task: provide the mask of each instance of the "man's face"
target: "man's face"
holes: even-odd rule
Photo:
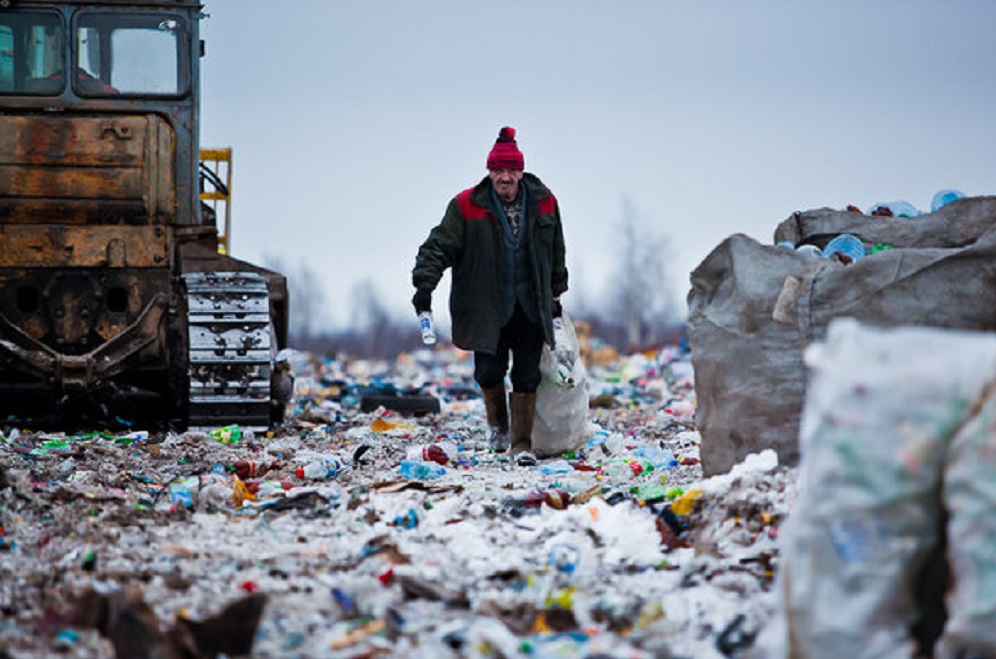
[[[499,197],[502,201],[509,202],[513,201],[516,197],[518,192],[518,187],[523,175],[523,170],[507,169],[494,169],[489,171],[489,176],[494,186]]]

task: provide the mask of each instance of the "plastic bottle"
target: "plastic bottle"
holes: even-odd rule
[[[409,449],[406,454],[406,460],[413,461],[432,462],[441,465],[446,465],[455,459],[455,453],[451,447],[440,444],[425,444],[427,445],[416,446]]]
[[[431,345],[436,343],[436,336],[431,312],[427,311],[422,311],[418,316],[421,332],[422,340],[425,345]]]
[[[801,254],[818,258],[823,258],[823,252],[817,246],[809,244],[805,244],[796,248],[796,251]]]
[[[548,475],[556,475],[570,473],[574,472],[574,467],[566,460],[555,460],[543,465],[540,469],[541,473]]]
[[[650,446],[641,445],[633,452],[636,456],[647,460],[652,464],[654,469],[665,469],[678,465],[673,453],[669,450]]]
[[[300,478],[308,480],[324,480],[337,477],[344,469],[343,463],[335,458],[329,458],[327,459],[315,460],[296,470],[296,475]]]
[[[398,468],[399,475],[405,478],[421,480],[428,480],[438,478],[446,472],[445,468],[438,464],[431,462],[407,460],[402,460]]]
[[[628,479],[637,476],[643,475],[654,470],[653,464],[645,458],[631,459],[613,459],[604,470],[614,479]]]
[[[866,253],[866,249],[861,239],[852,234],[843,233],[837,236],[830,241],[823,250],[823,257],[829,258],[835,255],[841,255],[844,263],[852,263],[865,257]]]
[[[965,196],[965,194],[960,191],[951,189],[949,190],[940,190],[933,196],[931,204],[931,212],[935,212],[940,208],[949,203]]]
[[[637,499],[646,503],[652,503],[662,501],[667,498],[667,488],[664,482],[652,482],[641,483],[635,487],[631,488],[631,492]]]

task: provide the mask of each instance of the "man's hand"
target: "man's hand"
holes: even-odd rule
[[[563,312],[562,306],[559,298],[553,298],[552,303],[552,317],[557,318],[561,317]]]
[[[425,311],[431,311],[432,299],[432,291],[425,289],[417,289],[412,299],[412,303],[415,309],[417,315]]]

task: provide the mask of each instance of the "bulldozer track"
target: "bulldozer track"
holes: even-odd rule
[[[183,274],[186,287],[189,346],[189,379],[188,414],[190,427],[206,427],[236,423],[246,428],[266,429],[270,422],[270,393],[273,356],[269,309],[269,296],[265,279],[259,274],[247,272],[208,272]]]

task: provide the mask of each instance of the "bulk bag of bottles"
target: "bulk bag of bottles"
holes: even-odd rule
[[[996,331],[996,197],[964,197],[943,206],[936,212],[915,217],[874,217],[855,212],[822,209],[796,213],[777,227],[772,245],[765,245],[743,234],[732,235],[715,248],[691,274],[688,327],[697,398],[696,424],[701,436],[701,461],[706,476],[724,473],[749,454],[773,447],[784,465],[798,462],[799,422],[808,379],[802,353],[810,343],[823,339],[830,320],[847,316],[875,326],[915,325],[984,331]],[[866,248],[866,256],[854,261],[823,257],[822,250],[841,233],[858,237]],[[815,245],[814,255],[800,252],[798,246]]]

